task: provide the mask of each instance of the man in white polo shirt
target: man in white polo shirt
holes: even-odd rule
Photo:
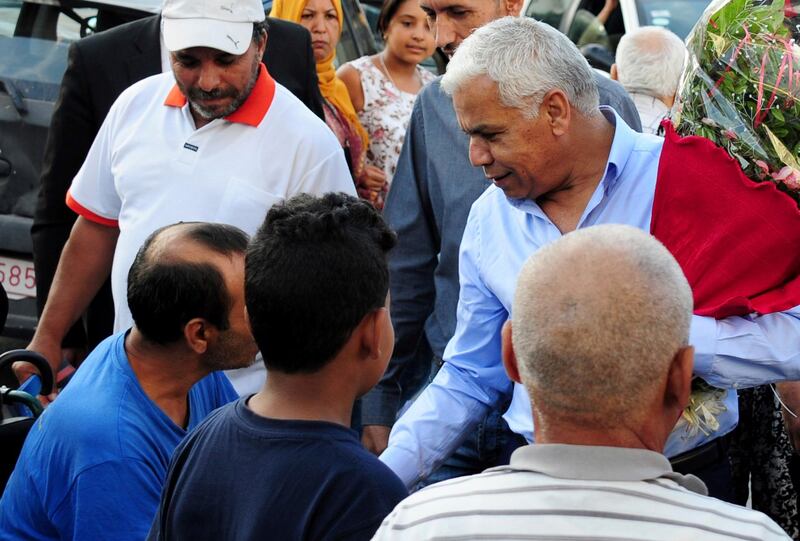
[[[679,266],[665,247],[645,232],[627,225],[600,225],[570,232],[534,253],[522,267],[513,300],[514,312],[502,332],[503,363],[511,379],[524,385],[531,402],[536,443],[515,450],[509,465],[433,485],[402,501],[382,524],[375,541],[433,539],[633,539],[662,540],[690,539],[789,540],[788,536],[764,514],[708,497],[705,484],[696,477],[675,472],[661,450],[688,402],[691,388],[693,348],[688,345],[693,303],[691,289]]]
[[[355,192],[340,145],[325,124],[287,90],[272,79],[261,61],[267,38],[263,6],[260,0],[217,1],[165,0],[162,12],[164,42],[170,53],[173,73],[155,75],[131,86],[114,103],[67,195],[67,204],[80,215],[62,255],[49,298],[30,348],[44,354],[54,368],[58,367],[61,340],[111,271],[115,310],[115,332],[127,328],[133,323],[126,302],[127,274],[136,253],[148,235],[159,227],[181,221],[205,221],[232,224],[253,235],[272,204],[298,193]]]

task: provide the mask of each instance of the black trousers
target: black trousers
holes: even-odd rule
[[[699,447],[686,452],[670,459],[674,471],[684,474],[692,474],[699,478],[706,484],[710,496],[732,503],[740,503],[735,500],[730,462],[728,456],[729,438],[727,435],[715,439]]]

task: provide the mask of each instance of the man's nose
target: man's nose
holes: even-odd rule
[[[455,41],[455,33],[453,25],[446,16],[438,16],[434,23],[434,27],[436,42],[436,46],[444,49],[448,45]]]
[[[470,137],[469,154],[470,163],[476,167],[484,167],[491,164],[493,162],[493,158],[487,145],[478,138],[473,136],[474,137]]]
[[[204,91],[211,91],[219,87],[220,81],[220,69],[212,64],[202,66],[198,79],[197,86]]]

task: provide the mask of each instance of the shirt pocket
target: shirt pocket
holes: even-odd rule
[[[267,212],[272,206],[282,201],[284,197],[261,189],[244,180],[232,176],[228,182],[222,197],[216,222],[231,224],[243,230],[249,235],[253,235],[263,222]]]

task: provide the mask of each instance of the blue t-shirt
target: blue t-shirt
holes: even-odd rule
[[[103,341],[83,363],[65,390],[34,424],[27,438],[18,462],[0,502],[0,539],[141,540],[145,538],[157,509],[163,484],[172,452],[188,431],[177,425],[145,395],[129,364],[124,347],[125,333],[119,333]],[[196,426],[213,410],[238,398],[223,373],[213,373],[193,386],[189,394],[189,428]]]
[[[243,541],[269,539],[292,540],[366,540],[371,538],[382,521],[407,494],[405,487],[389,469],[361,446],[355,431],[340,425],[319,421],[278,420],[261,417],[247,407],[243,398],[214,413],[178,447],[171,463],[159,511],[149,540],[214,540]]]

